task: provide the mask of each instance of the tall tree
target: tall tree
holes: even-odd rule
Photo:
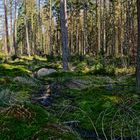
[[[137,7],[138,21],[138,39],[137,52],[137,76],[136,74],[137,82],[137,91],[140,92],[140,0],[137,0]]]
[[[52,38],[52,0],[49,1],[50,5],[49,3],[50,7],[49,12],[49,28],[50,42],[50,56],[53,56],[53,51]]]
[[[68,25],[67,21],[68,23],[67,18],[67,1],[65,0],[60,0],[60,11],[61,25],[61,31],[62,45],[62,58],[63,64],[63,68],[66,72],[68,69]]]
[[[5,23],[5,32],[6,36],[5,34],[5,39],[6,53],[9,54],[10,52],[9,39],[8,25],[8,21],[7,10],[7,0],[4,0],[4,9]]]
[[[29,57],[31,55],[30,51],[30,47],[29,36],[29,31],[28,22],[27,11],[26,4],[26,0],[24,1],[25,7],[25,18],[24,16],[25,23],[26,37],[27,53]]]
[[[14,7],[15,5],[14,12],[14,17],[13,30],[13,46],[15,51],[15,55],[17,55],[17,20],[16,22],[17,18],[17,0],[15,0],[15,3]]]

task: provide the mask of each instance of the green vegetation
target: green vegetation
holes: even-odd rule
[[[52,138],[56,139],[60,138],[66,140],[84,139],[77,134],[76,131],[72,131],[64,122],[75,121],[79,121],[78,127],[87,130],[95,131],[99,135],[103,135],[107,137],[112,133],[111,137],[120,137],[123,133],[123,137],[134,137],[139,136],[139,111],[140,107],[139,98],[135,91],[135,79],[131,70],[129,74],[124,76],[125,69],[120,69],[120,73],[114,74],[116,73],[102,73],[105,69],[109,71],[109,66],[105,67],[101,67],[97,64],[93,64],[91,67],[84,61],[75,66],[75,72],[62,72],[60,63],[55,59],[55,63],[47,61],[47,59],[42,59],[37,57],[28,59],[23,57],[7,63],[0,64],[0,76],[1,74],[0,83],[0,131],[0,140],[15,140],[36,139],[43,140]],[[60,90],[57,91],[58,97],[53,99],[53,104],[49,107],[45,107],[37,103],[33,103],[31,100],[33,94],[38,95],[39,91],[44,83],[56,83],[60,86]],[[44,67],[57,69],[58,72],[41,78],[32,77],[34,72]],[[96,75],[91,72],[93,67],[97,68]],[[87,66],[89,70],[87,72],[83,70],[83,65]],[[74,61],[70,63],[72,67],[75,63]]]
[[[0,0],[0,140],[93,140],[140,140],[140,47],[140,0]]]

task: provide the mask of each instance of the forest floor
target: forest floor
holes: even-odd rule
[[[32,58],[22,57],[13,61],[3,62],[0,65],[0,140],[70,140],[89,139],[95,140],[100,138],[101,140],[138,139],[140,138],[140,98],[135,91],[135,78],[132,72],[120,75],[109,75],[102,70],[103,75],[97,73],[95,74],[88,72],[88,68],[82,63],[76,70],[69,72],[63,72],[59,61],[50,62],[43,58],[36,57]],[[57,72],[41,78],[32,77],[34,72],[41,68],[52,68],[58,71]],[[80,68],[83,64],[84,70]],[[126,71],[126,68],[121,71]]]

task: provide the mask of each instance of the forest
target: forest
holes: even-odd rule
[[[140,0],[0,0],[0,140],[140,140]]]

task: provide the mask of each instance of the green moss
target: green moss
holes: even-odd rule
[[[31,72],[29,70],[24,67],[19,65],[20,66],[16,65],[18,66],[14,66],[9,64],[0,64],[0,76],[13,76],[11,77],[16,76],[20,76],[24,75],[22,76],[29,75]]]
[[[8,137],[12,140],[16,140],[28,138],[41,129],[41,126],[48,122],[49,118],[49,113],[42,108],[38,106],[29,105],[26,107],[30,112],[31,118],[30,119],[26,118],[20,118],[18,119],[11,115],[6,117],[5,118],[5,114],[1,114],[0,118],[1,126],[2,128],[3,124],[7,129],[1,129],[3,130],[2,132],[4,133],[0,134],[0,139],[5,138],[3,139],[8,139]]]
[[[84,71],[86,66],[90,71],[94,64],[93,59],[92,64],[88,65],[86,61],[83,61],[77,68],[77,72],[61,72],[61,63],[48,62],[47,59],[43,59],[36,56],[31,58],[23,57],[14,61],[11,61],[7,64],[0,64],[0,91],[7,89],[9,89],[20,102],[31,114],[31,118],[25,117],[17,118],[14,114],[10,114],[0,113],[0,129],[2,130],[0,133],[0,140],[16,140],[33,139],[37,138],[40,140],[45,140],[52,136],[55,139],[60,139],[75,140],[77,137],[77,135],[67,132],[63,132],[48,126],[51,124],[62,124],[62,122],[76,120],[80,121],[80,127],[85,128],[89,130],[94,130],[94,126],[101,135],[104,131],[109,137],[112,125],[112,127],[115,136],[120,136],[121,131],[119,130],[123,129],[127,132],[124,132],[125,136],[135,135],[136,133],[135,126],[140,125],[138,124],[139,116],[140,104],[135,102],[139,102],[139,95],[136,94],[134,88],[131,88],[131,85],[135,85],[135,78],[132,76],[114,76],[110,77],[106,75],[102,76],[93,75],[93,73],[88,73]],[[31,103],[29,99],[31,94],[38,91],[41,83],[48,83],[51,82],[56,82],[62,86],[60,93],[60,97],[55,98],[53,101],[53,106],[45,108],[45,107],[37,105]],[[23,76],[28,79],[30,74],[35,71],[43,67],[50,68],[58,69],[58,72],[42,78],[38,82],[34,81],[36,84],[29,84],[14,82],[12,78],[19,76]],[[66,84],[70,82],[77,79],[87,81],[87,87],[83,88],[76,89],[67,87]],[[118,89],[118,85],[124,85],[122,84],[130,85],[130,87],[126,87],[120,92]],[[100,73],[103,67],[96,62],[96,70]],[[110,91],[106,89],[106,85],[111,84],[113,85],[113,89]],[[109,67],[105,69],[110,72],[114,71],[114,67]],[[129,124],[133,129],[131,134],[128,128]],[[130,114],[129,110],[130,111],[127,107],[134,109]],[[133,124],[132,119],[136,118]]]
[[[103,87],[100,86],[103,85],[107,83],[106,78],[101,76],[97,77],[93,76],[94,77],[89,77],[85,76],[87,77],[82,77],[82,79],[86,79],[87,81],[88,77],[93,85],[88,88],[80,90],[69,89],[65,88],[61,98],[56,100],[58,105],[59,103],[59,107],[56,107],[55,110],[58,110],[61,122],[62,121],[78,120],[82,123],[80,123],[81,127],[89,129],[93,129],[93,123],[99,132],[103,132],[102,131],[103,128],[105,132],[108,135],[110,135],[111,127],[113,124],[112,128],[115,130],[120,130],[120,125],[118,124],[125,123],[130,123],[129,125],[130,125],[135,128],[135,124],[131,124],[132,119],[135,116],[130,117],[126,119],[124,123],[122,118],[125,118],[126,112],[122,110],[122,108],[118,105],[122,105],[123,103],[127,103],[130,99],[134,101],[130,103],[133,105],[133,104],[138,97],[136,95],[133,99],[131,91],[127,92],[124,91],[124,93],[120,95],[115,95],[109,91],[108,91]],[[125,135],[129,137],[130,135],[130,131],[127,126],[124,126],[124,129],[126,129]],[[135,108],[138,112],[139,108],[139,105],[136,105]],[[116,131],[116,136],[118,135],[119,136],[120,135],[120,131]],[[66,97],[73,96],[72,100]],[[113,78],[112,80],[108,78],[110,83],[110,80],[113,81]],[[128,105],[124,105],[125,107],[130,106]],[[134,133],[137,131],[135,130],[132,132]],[[73,109],[72,110],[69,108],[73,107]],[[92,86],[95,84],[97,86]],[[114,116],[116,113],[116,117]],[[115,119],[113,122],[113,118]]]

